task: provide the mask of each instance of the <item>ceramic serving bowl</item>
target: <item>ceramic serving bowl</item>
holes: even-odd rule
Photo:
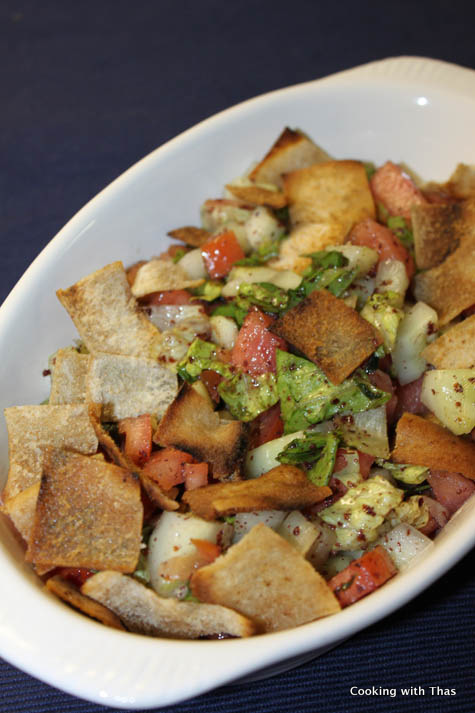
[[[205,198],[220,196],[224,184],[247,169],[252,162],[260,158],[285,126],[301,128],[336,158],[359,158],[381,163],[388,159],[406,163],[425,179],[445,180],[458,162],[475,163],[475,71],[423,58],[395,58],[367,65],[319,80],[273,92],[239,105],[199,124],[144,158],[86,205],[43,250],[10,294],[0,310],[1,406],[40,403],[47,395],[48,385],[41,375],[50,353],[70,343],[77,333],[55,295],[56,288],[68,286],[94,270],[120,258],[126,264],[162,252],[168,230],[181,225],[199,223],[199,207]],[[22,551],[5,522],[0,522],[2,586],[0,590],[0,655],[26,672],[79,697],[118,708],[141,709],[172,704],[232,681],[277,671],[322,652],[400,607],[452,567],[475,543],[475,503],[469,500],[440,534],[432,551],[414,568],[398,576],[375,593],[336,615],[295,629],[244,640],[204,641],[175,641],[149,638],[109,629],[82,616],[48,594],[23,561]],[[8,465],[7,429],[0,425],[1,486],[5,482]]]

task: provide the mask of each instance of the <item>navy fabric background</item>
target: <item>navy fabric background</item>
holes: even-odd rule
[[[475,68],[474,3],[460,0],[377,2],[373,1],[322,3],[305,0],[275,0],[220,2],[213,0],[136,2],[114,1],[0,0],[0,302],[5,297],[31,261],[65,222],[89,199],[134,162],[170,138],[217,111],[260,93],[322,76],[375,59],[404,54],[433,57]],[[247,686],[217,691],[165,710],[175,713],[240,711],[320,713],[387,712],[474,713],[475,689],[473,681],[474,639],[475,553],[471,554],[435,585],[397,613],[325,655],[290,672]],[[0,661],[0,710],[4,713],[96,712],[107,709],[65,695]],[[427,688],[427,696],[351,697],[350,687],[380,687],[421,686]],[[455,696],[429,696],[428,686],[457,690]]]

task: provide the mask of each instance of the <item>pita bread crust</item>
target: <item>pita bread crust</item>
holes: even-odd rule
[[[102,352],[135,356],[151,356],[159,331],[138,307],[135,299],[132,295],[125,271],[121,262],[115,262],[85,277],[67,289],[57,291],[58,298],[70,315],[83,341],[91,353]]]
[[[422,417],[409,413],[404,413],[397,424],[395,448],[392,455],[393,462],[426,466],[432,469],[460,473],[469,479],[475,479],[475,442],[454,435],[447,429]]]
[[[189,452],[198,461],[207,462],[211,467],[213,478],[221,480],[239,477],[242,463],[246,452],[248,431],[247,425],[237,420],[221,421],[218,414],[212,410],[209,399],[205,398],[193,388],[185,384],[174,401],[170,404],[153,437],[154,442]]]
[[[178,386],[176,374],[154,360],[140,357],[97,353],[91,358],[87,375],[87,402],[92,403],[101,403],[103,407],[103,419],[107,421],[115,421],[148,413],[161,418],[169,405],[176,397]]]
[[[326,290],[315,290],[305,299],[280,317],[272,326],[272,331],[281,336],[317,365],[334,384],[339,384],[343,381],[374,352],[383,340],[376,330],[352,308]]]
[[[308,507],[322,501],[332,493],[331,489],[325,486],[316,486],[310,481],[302,470],[292,465],[279,465],[258,478],[237,482],[214,484],[191,490],[185,492],[182,499],[194,513],[206,520],[212,520],[234,514],[238,512],[248,512],[258,510],[293,510]]]
[[[106,626],[124,631],[125,629],[120,620],[115,614],[103,605],[84,595],[65,579],[56,575],[48,579],[45,587],[63,601],[89,616],[99,621]]]
[[[235,197],[247,203],[260,206],[260,205],[269,206],[275,209],[283,208],[287,203],[286,196],[280,191],[271,190],[258,185],[244,186],[227,184],[226,189]]]
[[[345,236],[354,225],[368,217],[375,218],[375,206],[363,164],[357,161],[347,160],[343,161],[330,161],[313,165],[285,175],[284,180],[285,191],[289,204],[290,216],[292,225],[315,223],[335,224],[341,226],[341,231]]]
[[[460,242],[460,220],[462,213],[461,204],[452,203],[448,204],[424,204],[412,206],[411,214],[414,242],[415,256],[417,267],[422,270],[432,268],[444,261],[447,256],[457,248]]]
[[[104,571],[90,577],[81,588],[82,593],[100,602],[114,612],[124,623],[130,631],[153,636],[192,639],[224,633],[232,636],[243,637],[252,635],[256,630],[254,623],[249,619],[233,610],[216,605],[179,601],[173,598],[164,598],[159,596],[151,589],[146,587],[132,578],[113,571]]]
[[[440,336],[434,341],[425,347],[421,354],[424,359],[438,369],[450,369],[475,368],[475,315],[472,315],[453,326],[446,332]]]
[[[29,541],[32,531],[37,500],[40,486],[39,481],[8,500],[1,508],[2,512],[8,516],[25,542]]]
[[[51,388],[49,400],[49,404],[63,404],[84,403],[86,396],[86,376],[90,357],[86,354],[82,354],[71,348],[69,349],[61,349],[56,352],[54,366],[51,379]]]
[[[175,229],[168,232],[168,235],[174,239],[178,240],[188,245],[196,248],[200,247],[212,237],[212,233],[205,229],[192,226],[185,226],[180,228]]]
[[[201,568],[192,576],[191,587],[193,594],[202,600],[236,609],[256,622],[266,632],[283,630],[303,624],[339,611],[341,606],[323,578],[295,548],[267,526],[259,523],[225,554],[219,557],[211,564]]]
[[[342,244],[346,234],[341,228],[340,224],[312,223],[300,225],[291,230],[289,238],[283,241],[280,248],[279,257],[268,263],[272,268],[283,270],[293,270],[301,274],[311,264],[311,259],[304,256],[325,249],[330,246]]]
[[[271,148],[249,175],[250,179],[256,183],[273,184],[281,188],[283,184],[281,175],[324,161],[328,161],[331,157],[302,132],[286,127]]]
[[[103,460],[49,447],[45,452],[43,472],[32,531],[26,556],[26,560],[40,566],[57,566],[86,567],[90,569],[102,569],[113,568],[118,571],[133,572],[138,561],[140,551],[143,514],[139,482],[133,475],[124,469]]]
[[[85,454],[96,453],[98,443],[94,430],[90,422],[86,404],[64,404],[62,405],[40,405],[8,407],[5,411],[9,442],[9,456],[10,464],[8,478],[3,497],[6,501],[41,479],[43,460],[43,445],[69,449]]]
[[[190,280],[187,273],[179,264],[175,264],[168,260],[163,260],[159,258],[154,258],[138,268],[131,290],[134,297],[138,298],[156,292],[171,290],[186,289],[192,288],[203,284],[204,279]]]

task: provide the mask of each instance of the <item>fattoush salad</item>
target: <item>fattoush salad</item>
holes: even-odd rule
[[[391,160],[381,165],[332,158],[301,131],[286,128],[263,158],[246,175],[225,185],[223,196],[203,203],[199,225],[171,229],[168,252],[126,267],[115,261],[56,293],[77,328],[78,341],[53,353],[44,375],[51,378],[50,396],[43,404],[6,408],[10,464],[1,507],[25,545],[25,557],[52,593],[88,615],[112,627],[153,636],[184,638],[230,638],[283,630],[329,616],[367,596],[434,547],[433,538],[475,490],[475,169],[461,163],[446,184],[423,184]]]

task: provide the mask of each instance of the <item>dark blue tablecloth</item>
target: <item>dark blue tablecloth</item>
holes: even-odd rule
[[[435,57],[475,68],[474,5],[469,1],[375,2],[370,1],[326,3],[304,0],[280,1],[161,0],[133,3],[122,0],[63,2],[51,0],[3,0],[0,4],[0,300],[4,299],[26,267],[63,224],[94,194],[142,156],[196,122],[242,100],[273,89],[316,78],[375,59],[403,54]],[[475,706],[473,666],[474,654],[475,554],[471,554],[410,605],[329,653],[294,670],[265,681],[218,691],[166,710],[175,712],[232,711],[339,713],[358,711],[427,711],[431,713],[473,713]],[[105,709],[65,695],[0,662],[0,710],[4,713],[91,712]],[[398,696],[351,696],[350,688],[398,688]],[[426,696],[400,694],[401,686],[424,687]],[[436,689],[455,689],[455,695],[441,695]]]

